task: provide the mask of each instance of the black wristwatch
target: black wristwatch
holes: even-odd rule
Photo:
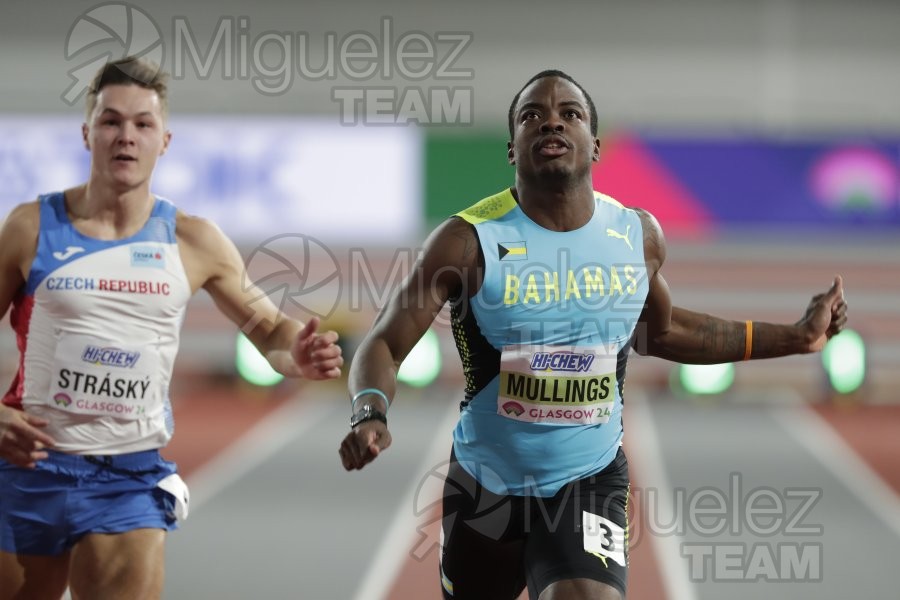
[[[369,405],[364,405],[351,417],[350,424],[351,428],[354,428],[361,423],[373,420],[377,420],[387,425],[387,420],[385,414]]]

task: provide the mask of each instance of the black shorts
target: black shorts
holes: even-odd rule
[[[536,600],[544,589],[558,580],[584,578],[599,581],[615,587],[625,596],[627,568],[627,502],[629,487],[627,460],[621,448],[612,463],[599,473],[567,484],[552,498],[521,496],[498,496],[483,488],[457,461],[453,453],[444,487],[442,528],[441,581],[444,598],[448,600],[515,600],[527,584],[530,600]]]

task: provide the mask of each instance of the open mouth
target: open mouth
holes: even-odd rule
[[[569,144],[563,137],[554,135],[544,139],[539,144],[538,149],[539,155],[552,157],[562,155],[567,153],[569,149]]]
[[[132,156],[124,154],[118,154],[113,158],[118,162],[136,162],[136,158]]]

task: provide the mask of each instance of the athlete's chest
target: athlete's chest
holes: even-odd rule
[[[478,232],[485,258],[485,273],[481,288],[473,300],[474,311],[483,334],[497,347],[512,344],[536,344],[609,343],[629,337],[643,308],[648,290],[647,272],[639,232],[631,227],[596,223],[575,232],[547,234],[526,224],[522,225],[484,227]]]
[[[190,291],[176,244],[150,241],[127,243],[105,247],[91,243],[78,244],[77,240],[63,243],[47,242],[41,245],[31,276],[35,280],[34,299],[53,318],[106,318],[112,323],[124,317],[136,317],[148,319],[178,318],[190,297]]]
[[[629,298],[640,298],[646,291],[646,268],[641,245],[635,246],[631,239],[634,235],[619,237],[608,235],[597,225],[589,230],[549,236],[535,235],[527,230],[512,229],[497,231],[488,245],[483,243],[486,267],[482,287],[484,299],[499,307],[528,310],[533,309],[561,308],[580,303],[594,306]],[[609,227],[611,233],[618,232]]]

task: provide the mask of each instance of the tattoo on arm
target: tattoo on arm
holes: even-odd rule
[[[478,246],[472,238],[472,236],[459,232],[454,232],[453,235],[464,242],[461,258],[466,261],[471,259]]]
[[[723,361],[737,360],[743,355],[745,342],[743,330],[735,327],[734,323],[705,315],[698,327],[701,339],[701,346],[698,350],[703,353],[718,357],[722,356]]]

